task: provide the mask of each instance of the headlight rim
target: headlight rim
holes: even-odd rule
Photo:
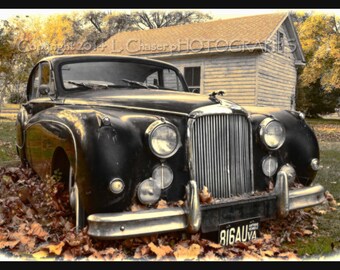
[[[283,124],[278,120],[274,118],[271,117],[267,117],[261,121],[260,126],[260,130],[259,132],[260,138],[262,142],[266,147],[267,149],[272,150],[277,150],[282,147],[282,146],[286,140],[286,130]],[[275,122],[279,124],[282,128],[283,132],[283,138],[281,141],[277,146],[273,147],[269,146],[266,142],[264,137],[265,135],[264,130],[271,122]]]
[[[261,165],[262,172],[266,177],[270,178],[274,176],[278,171],[279,165],[278,158],[272,155],[268,155],[264,157],[263,157]],[[268,159],[272,159],[275,160],[276,167],[274,171],[273,170],[273,174],[269,175],[266,174],[263,168],[265,163]]]
[[[151,152],[157,157],[162,159],[166,159],[171,157],[176,154],[178,150],[181,146],[181,140],[179,131],[177,127],[172,123],[166,120],[162,119],[153,122],[149,125],[145,132],[147,143]],[[169,127],[171,128],[175,131],[177,138],[177,144],[174,150],[170,153],[166,155],[161,155],[154,150],[151,143],[152,135],[157,129],[164,125]]]

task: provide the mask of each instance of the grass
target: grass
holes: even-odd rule
[[[326,119],[312,119],[307,121],[316,131],[317,136],[321,136],[322,140],[319,140],[321,152],[320,157],[322,167],[318,173],[314,183],[318,183],[325,187],[334,197],[340,203],[340,141],[337,134],[340,134],[340,120]],[[297,251],[298,255],[304,257],[311,255],[320,256],[332,254],[334,247],[340,249],[340,211],[338,207],[335,211],[329,211],[324,215],[318,216],[318,225],[319,229],[315,235],[298,239],[295,243],[286,244]],[[6,113],[5,110],[0,113],[0,167],[5,165],[19,163],[19,159],[16,154],[15,146],[16,136],[15,120],[16,114],[12,113]],[[6,105],[6,109],[11,110],[16,107]],[[329,130],[329,125],[333,126]],[[334,132],[334,124],[336,129]]]
[[[0,166],[10,165],[12,164],[16,164],[20,161],[16,153],[15,142],[16,144],[16,128],[15,124],[16,114],[10,113],[0,113]]]
[[[338,206],[335,211],[328,211],[325,215],[317,216],[317,225],[319,229],[316,232],[316,234],[308,238],[300,238],[293,244],[287,244],[287,246],[294,247],[297,251],[299,256],[307,258],[310,256],[317,255],[319,256],[332,254],[336,250],[340,250],[340,211]],[[340,199],[340,142],[321,142],[320,147],[321,151],[320,155],[320,159],[322,167],[318,173],[314,181],[315,184],[320,184],[333,195],[335,200],[339,203]]]

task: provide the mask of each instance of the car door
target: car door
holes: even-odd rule
[[[26,142],[26,157],[31,167],[40,175],[45,175],[50,169],[49,159],[53,150],[53,146],[49,138],[52,134],[49,121],[43,116],[43,111],[47,110],[55,105],[54,99],[50,96],[51,92],[54,87],[52,80],[52,74],[49,62],[40,62],[33,70],[28,85],[28,98],[29,100],[25,107],[26,108],[29,121],[28,122],[25,130]],[[42,87],[46,91],[41,91]]]

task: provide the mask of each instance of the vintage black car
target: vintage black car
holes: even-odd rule
[[[311,184],[319,168],[319,149],[316,136],[304,120],[304,114],[294,111],[252,107],[244,108],[228,100],[228,93],[219,92],[203,95],[190,92],[183,77],[177,68],[164,62],[132,57],[85,55],[47,57],[41,60],[33,69],[27,85],[27,103],[23,104],[17,117],[17,150],[22,162],[29,164],[42,179],[58,170],[69,190],[70,202],[75,214],[77,229],[88,225],[88,235],[103,239],[123,238],[179,230],[207,233],[216,232],[222,244],[227,245],[239,241],[246,241],[256,237],[260,220],[284,216],[291,210],[317,205],[324,201],[324,187]],[[158,209],[153,206],[161,199],[170,202],[184,201],[184,205]],[[200,203],[199,192],[206,187],[215,199],[210,203]],[[130,207],[135,203],[148,206],[145,210],[131,212]]]

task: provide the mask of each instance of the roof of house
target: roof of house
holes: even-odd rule
[[[287,13],[278,13],[274,14],[270,14],[250,16],[196,23],[146,30],[131,31],[118,33],[110,38],[91,53],[149,56],[173,53],[196,53],[206,51],[210,49],[217,51],[227,48],[231,50],[234,48],[245,46],[249,49],[263,45],[278,29],[284,21],[288,20],[288,25],[290,25],[290,33],[295,36],[300,47],[296,32],[292,23]],[[304,61],[303,53],[300,60]]]

